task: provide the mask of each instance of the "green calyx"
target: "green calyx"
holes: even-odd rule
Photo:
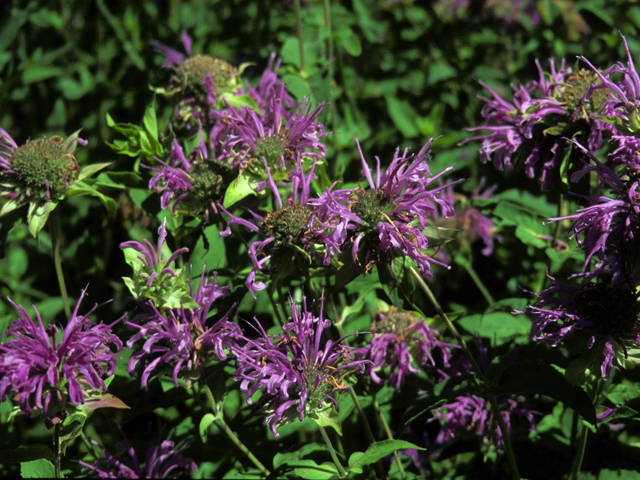
[[[607,284],[589,284],[576,293],[573,298],[577,312],[583,321],[593,322],[593,329],[603,336],[609,335],[615,340],[620,340],[633,333],[639,326],[640,303],[636,294],[626,289]]]
[[[600,114],[603,106],[607,98],[607,89],[598,89],[593,91],[587,103],[583,99],[590,85],[600,83],[600,78],[595,72],[582,69],[581,70],[567,78],[566,82],[562,84],[561,90],[558,90],[555,96],[557,100],[563,102],[566,107],[567,112],[571,117],[577,110],[578,112],[577,119],[587,120],[595,114]]]
[[[210,76],[212,90],[219,92],[228,92],[235,89],[239,86],[236,77],[238,72],[236,68],[226,61],[205,55],[197,55],[186,59],[176,68],[175,79],[180,89],[185,91],[185,95],[194,95],[198,97],[207,93],[204,84],[206,77]]]
[[[180,210],[192,216],[197,217],[204,215],[211,209],[211,205],[219,202],[222,196],[234,178],[233,172],[229,166],[217,161],[201,160],[194,164],[187,172],[190,178],[193,189],[189,190],[187,196],[181,200],[179,206]]]
[[[402,337],[407,333],[411,334],[412,328],[418,319],[414,315],[409,312],[404,311],[392,306],[388,311],[381,311],[375,312],[379,319],[371,325],[372,333],[379,334],[392,333]]]
[[[286,136],[280,133],[277,133],[270,136],[260,138],[256,142],[255,154],[260,161],[265,156],[268,165],[271,166],[276,165],[278,159],[286,153],[288,142]]]
[[[362,226],[364,229],[371,230],[377,226],[379,222],[389,221],[386,217],[395,212],[396,205],[391,196],[381,189],[368,189],[366,190],[359,188],[352,193],[350,198],[351,202],[350,206],[350,210],[360,218],[363,222]]]
[[[267,237],[273,237],[277,246],[295,242],[307,234],[308,230],[308,220],[311,214],[310,210],[307,206],[291,203],[273,212],[268,212],[265,216],[261,226],[264,233]]]
[[[60,137],[51,137],[29,141],[15,150],[9,159],[10,167],[13,173],[14,185],[22,195],[29,197],[34,196],[45,201],[58,200],[64,190],[79,177],[80,167]]]

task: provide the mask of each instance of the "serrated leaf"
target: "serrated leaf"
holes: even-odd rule
[[[544,395],[562,402],[582,416],[585,420],[593,425],[597,424],[596,415],[594,407],[588,394],[580,387],[571,385],[559,371],[549,365],[525,361],[514,363],[505,369],[497,386],[493,389],[493,393],[501,395],[520,394],[537,394]]]

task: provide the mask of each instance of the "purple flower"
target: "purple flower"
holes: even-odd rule
[[[424,365],[428,360],[433,366],[437,365],[431,352],[438,350],[442,357],[443,364],[448,367],[451,356],[450,348],[455,346],[442,342],[438,338],[438,330],[431,329],[426,325],[424,320],[411,313],[392,306],[388,311],[376,311],[376,320],[371,327],[372,338],[370,344],[354,353],[360,358],[367,358],[372,362],[368,367],[369,374],[373,381],[380,383],[381,381],[375,371],[390,365],[390,374],[388,380],[388,384],[400,389],[404,383],[406,376],[411,372],[420,372],[413,364]]]
[[[120,319],[110,325],[93,325],[89,317],[96,309],[97,305],[85,315],[78,315],[81,300],[87,294],[85,289],[60,339],[56,334],[58,329],[53,323],[45,327],[38,311],[34,306],[39,325],[35,325],[25,309],[8,299],[18,312],[19,316],[5,332],[5,337],[11,338],[0,345],[0,400],[4,400],[8,394],[14,394],[23,413],[31,416],[33,408],[43,412],[47,429],[61,421],[67,404],[83,405],[89,394],[86,389],[97,391],[107,388],[102,378],[105,373],[108,377],[114,373],[118,356],[112,350],[111,344],[115,346],[114,351],[122,350],[122,342],[110,330]]]
[[[206,55],[193,55],[191,47],[192,42],[189,36],[184,31],[181,37],[187,56],[157,41],[151,42],[155,49],[165,56],[164,67],[174,70],[167,92],[176,98],[176,105],[173,113],[176,121],[180,127],[190,124],[191,117],[201,124],[206,124],[217,104],[223,106],[219,99],[225,94],[233,94],[243,87],[239,76],[240,72],[229,63],[223,60]]]
[[[236,348],[237,368],[234,377],[236,381],[241,381],[241,390],[246,393],[247,404],[252,404],[252,397],[259,390],[263,391],[259,403],[267,408],[269,414],[266,420],[275,437],[280,436],[276,430],[279,426],[293,421],[296,416],[301,420],[306,416],[314,417],[318,411],[338,407],[333,395],[350,387],[343,382],[345,377],[357,369],[362,372],[369,360],[354,360],[351,355],[353,348],[340,344],[344,338],[334,342],[328,340],[322,345],[321,338],[323,330],[332,324],[328,319],[323,319],[322,303],[317,317],[308,311],[305,299],[302,308],[297,306],[290,300],[291,315],[292,320],[283,327],[283,334],[269,336],[258,322],[257,329],[260,336],[254,339],[245,337],[246,344],[241,348]]]
[[[296,168],[298,156],[316,161],[322,159],[326,153],[326,148],[319,138],[326,135],[323,125],[316,120],[325,105],[322,104],[312,111],[310,101],[306,98],[287,119],[285,115],[287,111],[285,103],[286,99],[284,85],[280,84],[271,90],[269,102],[268,116],[261,116],[248,106],[237,110],[229,104],[229,110],[212,114],[220,122],[230,126],[227,138],[222,145],[222,155],[218,158],[229,160],[235,172],[242,173],[246,168],[266,180],[267,174],[263,169],[263,159],[276,179],[286,178],[289,172]],[[284,172],[279,176],[279,169]]]
[[[99,478],[173,478],[181,469],[186,473],[194,473],[198,470],[194,461],[188,458],[182,457],[182,451],[189,445],[186,444],[178,448],[174,448],[174,442],[170,440],[161,441],[164,430],[164,426],[157,442],[148,444],[145,453],[144,465],[141,464],[135,451],[119,425],[118,427],[124,439],[116,445],[116,450],[123,451],[123,455],[112,455],[103,447],[96,442],[92,441],[106,456],[96,459],[93,465],[81,461],[80,464]]]
[[[163,367],[172,370],[173,385],[178,386],[178,377],[181,373],[188,382],[205,376],[203,368],[213,359],[225,360],[227,356],[226,348],[230,347],[241,334],[240,328],[228,320],[232,308],[209,328],[205,325],[211,309],[216,300],[231,293],[229,287],[221,287],[215,284],[215,276],[213,283],[209,283],[203,267],[200,284],[196,293],[190,284],[190,294],[197,308],[160,309],[150,302],[142,305],[144,313],[138,315],[127,325],[139,331],[128,340],[127,345],[130,349],[140,340],[144,341],[142,349],[131,357],[129,364],[129,373],[133,374],[139,363],[144,366],[141,381],[142,387],[147,388],[149,378],[153,371]]]
[[[578,210],[575,214],[564,217],[551,218],[550,221],[573,219],[571,229],[578,244],[587,254],[583,269],[583,273],[593,256],[599,257],[600,265],[610,264],[615,272],[614,279],[615,283],[633,273],[631,269],[627,269],[625,263],[637,242],[637,234],[640,224],[638,213],[640,209],[640,192],[638,192],[638,180],[640,176],[640,166],[634,168],[627,166],[620,177],[612,169],[598,161],[596,157],[578,144],[574,142],[593,163],[586,164],[582,169],[572,175],[572,182],[578,182],[584,174],[594,171],[598,176],[601,188],[610,187],[612,196],[580,196],[589,201],[590,205]]]
[[[333,230],[334,242],[346,238],[342,248],[351,248],[353,262],[359,265],[364,272],[369,272],[374,264],[389,262],[399,253],[414,260],[425,277],[431,278],[430,263],[445,264],[428,256],[423,250],[429,247],[424,231],[431,216],[437,211],[434,205],[439,205],[443,216],[448,218],[454,214],[453,206],[439,195],[440,191],[463,180],[457,181],[429,190],[430,184],[454,168],[449,167],[440,173],[432,176],[427,163],[430,140],[415,157],[408,155],[408,148],[401,156],[398,149],[385,173],[381,173],[379,158],[375,174],[367,164],[360,149],[364,175],[368,183],[368,188],[359,188],[326,193],[316,202],[319,217],[326,215],[341,218],[341,225]]]
[[[578,286],[570,286],[562,284],[551,277],[555,284],[535,296],[539,299],[535,306],[529,306],[532,322],[531,338],[555,347],[562,343],[573,352],[589,357],[589,369],[595,370],[599,365],[603,379],[608,379],[611,373],[614,359],[619,364],[624,366],[628,348],[636,348],[640,343],[640,325],[639,320],[640,308],[635,283],[622,283],[613,285],[607,275],[599,275],[595,281],[585,280]]]
[[[499,427],[494,424],[495,418],[489,402],[483,397],[471,394],[471,395],[457,397],[454,401],[434,410],[434,417],[427,422],[440,421],[441,427],[435,442],[441,446],[449,445],[454,439],[473,431],[474,435],[483,439],[483,449],[493,443],[500,452],[503,448],[503,435]],[[525,397],[523,402],[514,397],[498,399],[498,404],[509,435],[513,436],[517,434],[533,432],[535,426],[534,416],[539,413],[527,408],[527,401]],[[486,372],[490,363],[487,353],[487,349],[479,339],[475,343],[480,352],[478,362],[481,368]],[[452,365],[451,374],[455,375],[472,370],[471,364],[464,358]],[[449,376],[445,373],[445,379]],[[497,434],[497,438],[493,435]]]
[[[209,157],[200,128],[200,144],[186,156],[183,149],[178,142],[174,139],[168,164],[156,158],[161,167],[148,167],[156,172],[149,182],[149,189],[157,192],[160,196],[161,208],[168,209],[173,204],[172,211],[190,215],[204,219],[208,223],[217,216],[219,212],[216,204],[221,201],[225,192],[233,179],[231,168],[225,163]]]
[[[254,265],[246,281],[247,287],[255,298],[254,292],[265,288],[265,284],[256,280],[256,272],[266,271],[272,274],[277,272],[278,266],[283,271],[283,265],[296,265],[306,268],[313,264],[328,265],[339,249],[332,239],[332,229],[337,228],[340,220],[335,216],[331,218],[325,215],[321,220],[315,215],[315,206],[310,203],[310,191],[315,162],[305,176],[299,156],[298,167],[288,176],[292,182],[292,195],[283,201],[265,159],[263,161],[267,174],[267,184],[272,191],[278,208],[271,212],[269,211],[263,216],[250,212],[253,218],[251,221],[233,215],[222,207],[220,207],[230,218],[227,223],[227,227],[220,236],[226,236],[231,234],[230,226],[237,224],[242,225],[248,230],[261,235],[260,239],[252,243],[249,249],[249,253]],[[290,261],[293,256],[294,262]]]
[[[539,176],[543,191],[552,187],[556,176],[567,152],[568,146],[565,137],[571,138],[581,131],[588,139],[589,148],[595,151],[602,145],[603,131],[613,132],[612,126],[596,118],[603,112],[605,96],[601,95],[586,103],[584,97],[593,83],[598,83],[597,74],[582,70],[571,76],[571,68],[564,68],[564,60],[558,72],[552,60],[550,73],[546,74],[536,60],[540,76],[538,81],[533,81],[517,88],[512,86],[515,92],[512,104],[503,99],[493,90],[481,82],[492,95],[492,99],[482,98],[486,103],[482,110],[483,117],[487,119],[487,126],[470,128],[469,131],[488,130],[488,134],[467,139],[463,143],[482,139],[479,158],[485,163],[492,159],[495,168],[499,170],[511,170],[515,167],[512,159],[515,155],[523,160],[523,167],[527,176],[533,178]]]

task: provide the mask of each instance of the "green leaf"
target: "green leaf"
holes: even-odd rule
[[[101,163],[91,164],[86,166],[82,168],[77,181],[81,181],[89,177],[112,164],[114,162],[110,162],[106,163]]]
[[[414,109],[410,106],[408,102],[399,100],[393,96],[387,96],[385,97],[389,114],[393,122],[397,128],[405,138],[413,138],[419,135],[419,130],[417,126],[417,115]]]
[[[382,286],[394,305],[400,307],[404,304],[403,299],[411,301],[415,288],[410,270],[411,266],[415,265],[415,262],[408,257],[404,256],[400,256],[393,259],[390,265],[381,262],[377,266],[380,282]]]
[[[80,413],[74,413],[66,417],[62,424],[60,431],[60,446],[62,454],[64,454],[68,445],[77,437],[81,435],[85,423],[88,417],[89,412],[84,412]]]
[[[319,466],[314,460],[306,459],[303,459],[282,465],[271,474],[276,478],[290,478],[314,480],[327,480],[338,476],[338,472],[336,466],[332,463],[325,462]]]
[[[522,394],[537,394],[544,395],[562,402],[582,416],[585,420],[593,425],[596,425],[596,413],[588,394],[580,387],[571,385],[562,374],[550,365],[543,364],[526,361],[521,361],[508,366],[503,373],[497,386],[493,389],[493,393],[499,395]]]
[[[214,269],[221,268],[225,266],[226,255],[224,242],[219,235],[219,230],[215,224],[206,227],[198,239],[189,260],[192,267],[193,276],[200,276],[203,266],[207,266],[209,270]]]
[[[334,35],[338,43],[344,47],[348,54],[354,57],[359,57],[362,53],[362,47],[360,39],[351,28],[344,26],[337,30]]]
[[[203,443],[206,443],[207,439],[207,434],[209,427],[218,419],[211,413],[207,413],[201,420],[199,426],[199,432]]]
[[[112,188],[136,188],[140,186],[142,182],[142,177],[134,172],[102,172],[93,181],[92,185],[102,186]]]
[[[54,478],[55,474],[55,469],[53,464],[51,461],[44,459],[40,459],[38,460],[21,463],[21,474],[22,478]]]
[[[277,469],[279,467],[286,464],[293,463],[307,455],[317,451],[327,451],[327,446],[319,443],[305,443],[303,444],[297,444],[293,446],[286,452],[279,452],[274,456],[273,463],[273,467]]]
[[[477,333],[482,337],[492,339],[496,339],[497,345],[501,345],[506,341],[514,337],[519,337],[524,341],[528,338],[531,328],[531,321],[524,315],[516,315],[506,312],[494,312],[485,314],[476,314],[462,318],[456,322],[469,332],[473,334]]]
[[[154,147],[157,147],[158,143],[158,128],[156,115],[155,108],[155,95],[153,100],[147,107],[144,114],[143,119],[143,125],[147,133],[156,141]]]
[[[114,218],[117,212],[117,204],[114,199],[105,195],[83,182],[78,182],[66,191],[66,196],[71,197],[88,195],[93,196],[98,198],[106,209],[110,217]]]
[[[342,436],[342,431],[341,427],[340,416],[336,409],[331,405],[326,408],[308,413],[307,416],[315,422],[318,426],[323,427],[333,427],[340,436]]]
[[[29,214],[27,219],[29,231],[34,238],[38,238],[39,233],[45,225],[49,215],[57,206],[58,202],[50,201],[36,206],[32,213]],[[34,204],[30,204],[30,210],[33,208]]]
[[[402,440],[389,439],[391,440],[385,440],[371,444],[365,452],[356,452],[351,455],[348,462],[349,470],[355,473],[361,473],[363,466],[371,464],[390,454],[399,450],[408,449],[426,450],[426,449]]]
[[[254,98],[248,95],[240,95],[232,93],[225,93],[220,96],[224,99],[234,108],[245,107],[249,107],[253,109],[256,113],[262,113],[257,103]],[[226,109],[226,103],[225,106]]]
[[[225,194],[223,204],[224,208],[229,208],[239,201],[250,195],[255,195],[256,193],[255,188],[256,182],[250,175],[242,174],[235,180],[234,180],[228,188]]]
[[[19,463],[28,462],[40,459],[54,460],[54,454],[48,445],[40,444],[35,444],[28,447],[23,447],[15,449],[6,449],[0,450],[0,464],[9,463]]]
[[[102,408],[130,409],[123,401],[111,394],[107,393],[100,395],[92,395],[86,402],[85,400],[85,404],[79,407],[81,411],[86,412],[90,412]]]

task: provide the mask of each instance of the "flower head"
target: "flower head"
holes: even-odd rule
[[[192,117],[200,123],[206,123],[217,104],[222,107],[221,97],[225,94],[231,94],[243,87],[239,76],[241,72],[229,63],[223,60],[206,55],[193,55],[191,47],[192,40],[184,31],[181,37],[187,56],[184,55],[157,41],[152,42],[156,50],[165,56],[164,67],[173,70],[170,86],[167,92],[177,100],[174,114],[177,124],[181,127],[189,123]]]
[[[35,408],[43,413],[47,428],[59,422],[68,404],[83,405],[91,390],[98,391],[106,388],[102,376],[114,374],[118,356],[113,352],[122,349],[122,342],[110,331],[113,325],[93,324],[89,317],[97,307],[92,308],[86,315],[79,315],[80,300],[74,309],[73,314],[62,334],[61,340],[57,335],[58,329],[53,323],[45,327],[38,311],[34,305],[38,326],[24,309],[8,299],[20,315],[5,332],[6,341],[0,345],[0,400],[4,400],[9,393],[14,393],[23,413],[31,415]],[[81,299],[86,295],[86,288],[81,295]]]
[[[580,286],[570,286],[562,284],[551,277],[555,284],[535,296],[539,299],[535,306],[528,306],[533,322],[530,338],[556,347],[561,343],[573,352],[583,355],[588,361],[583,363],[583,367],[595,371],[599,365],[603,379],[609,378],[615,360],[620,365],[626,365],[628,348],[637,348],[640,343],[640,304],[635,286],[624,283],[615,285],[604,275],[599,275],[595,282],[585,279]]]
[[[149,181],[149,188],[159,193],[161,206],[164,210],[172,207],[173,213],[178,212],[205,219],[208,223],[219,214],[217,206],[234,177],[230,167],[225,163],[209,157],[200,128],[200,144],[187,155],[176,139],[174,139],[168,164],[158,159],[161,167],[149,167],[157,173]]]
[[[91,441],[106,455],[95,460],[93,465],[84,462],[80,462],[83,467],[99,478],[172,478],[180,469],[187,473],[194,473],[198,470],[194,461],[188,458],[182,457],[182,451],[189,445],[186,444],[178,448],[174,448],[174,442],[169,439],[162,441],[164,426],[156,443],[149,443],[146,448],[144,462],[142,465],[132,445],[120,427],[118,426],[124,440],[115,445],[117,450],[122,451],[127,454],[113,456],[103,447],[96,442]]]
[[[381,173],[380,160],[377,158],[377,168],[375,172],[369,167],[360,149],[364,175],[368,183],[367,188],[360,187],[352,190],[337,192],[330,197],[321,198],[317,208],[319,212],[331,211],[342,219],[342,227],[335,230],[337,236],[349,232],[347,242],[350,242],[353,262],[359,264],[364,272],[369,272],[374,264],[389,262],[398,254],[406,256],[415,261],[425,277],[431,278],[430,263],[443,263],[426,255],[423,250],[429,247],[428,240],[424,232],[430,217],[436,213],[435,205],[439,205],[445,218],[454,214],[453,206],[446,200],[440,197],[439,192],[449,186],[464,181],[460,180],[428,190],[431,184],[454,168],[449,167],[437,175],[431,175],[427,162],[430,140],[415,157],[408,155],[408,149],[401,155],[396,151],[392,161],[384,174]],[[337,204],[333,199],[346,200],[346,204]]]
[[[404,383],[406,376],[411,372],[420,372],[413,364],[423,365],[428,361],[435,366],[436,362],[433,357],[433,352],[440,351],[444,365],[448,366],[451,355],[450,348],[455,347],[438,340],[438,332],[428,327],[423,319],[410,312],[400,310],[392,306],[389,310],[376,312],[376,318],[371,327],[371,343],[357,352],[359,357],[370,359],[372,363],[368,367],[371,378],[376,382],[382,382],[375,371],[390,365],[390,374],[388,380],[388,384],[400,389]]]
[[[260,336],[256,339],[245,337],[246,344],[241,348],[236,348],[237,368],[234,379],[241,382],[241,390],[246,393],[247,404],[251,404],[253,395],[259,390],[263,391],[260,401],[268,410],[267,423],[277,438],[277,427],[293,420],[297,416],[301,421],[306,416],[314,417],[318,412],[330,408],[338,408],[334,395],[350,388],[344,382],[346,376],[356,370],[362,371],[368,360],[354,360],[351,355],[352,348],[341,344],[342,339],[335,342],[328,340],[323,344],[321,340],[323,330],[331,325],[330,321],[323,318],[322,304],[317,317],[307,310],[306,299],[299,308],[290,300],[291,315],[292,320],[283,327],[284,334],[269,336],[258,322],[257,329]]]
[[[536,60],[540,78],[514,89],[513,104],[506,101],[485,84],[481,83],[494,98],[483,99],[486,103],[482,111],[483,117],[487,119],[487,126],[470,128],[469,131],[488,130],[488,134],[467,139],[464,143],[481,139],[480,158],[485,163],[492,159],[495,168],[510,170],[514,168],[513,156],[524,160],[522,165],[528,178],[540,177],[543,191],[552,187],[568,149],[566,138],[571,138],[580,132],[587,137],[589,148],[595,151],[602,145],[603,131],[613,132],[612,126],[596,117],[604,112],[606,96],[600,95],[585,103],[584,98],[591,85],[599,81],[597,74],[584,70],[572,75],[571,68],[565,68],[563,60],[560,69],[556,71],[554,63],[550,62],[550,73],[544,72]]]
[[[252,243],[249,249],[249,254],[254,264],[246,282],[247,288],[253,293],[264,288],[264,283],[256,281],[256,273],[260,271],[274,272],[278,269],[281,274],[286,274],[295,266],[306,268],[312,264],[328,265],[338,250],[332,239],[332,229],[337,228],[340,220],[335,216],[330,218],[326,215],[320,220],[315,213],[316,208],[310,201],[311,183],[314,177],[315,161],[306,175],[298,156],[298,167],[288,176],[292,181],[292,192],[288,199],[283,200],[268,165],[263,161],[267,174],[267,184],[273,193],[278,208],[268,212],[263,216],[250,212],[253,218],[251,221],[234,216],[222,207],[220,207],[230,218],[227,223],[228,227],[221,233],[221,237],[231,234],[230,225],[240,224],[251,231],[260,235],[260,239]]]
[[[191,308],[160,309],[151,303],[143,304],[144,313],[138,315],[127,325],[139,331],[126,342],[130,349],[140,340],[144,341],[142,349],[131,357],[129,364],[129,373],[133,374],[140,363],[144,366],[141,381],[143,388],[147,388],[148,380],[151,374],[160,367],[168,368],[172,373],[174,384],[178,387],[178,376],[182,374],[188,382],[203,377],[203,369],[211,359],[225,360],[227,356],[226,348],[230,347],[241,334],[240,327],[228,320],[232,309],[207,329],[206,322],[214,302],[219,298],[231,294],[229,287],[221,287],[215,284],[215,280],[210,284],[203,269],[200,284],[196,293],[190,284],[190,294],[197,307]]]
[[[325,105],[322,104],[312,111],[310,101],[306,98],[289,117],[287,113],[284,84],[280,84],[270,91],[268,115],[262,116],[249,107],[244,107],[239,111],[230,105],[227,111],[214,113],[214,117],[222,123],[230,126],[228,136],[222,145],[222,154],[220,159],[228,159],[235,172],[242,172],[248,168],[263,179],[267,179],[267,172],[263,170],[263,159],[271,171],[271,175],[278,179],[287,178],[288,174],[297,167],[298,157],[305,157],[314,161],[322,159],[326,153],[326,148],[319,139],[326,134],[323,125],[316,120]]]

